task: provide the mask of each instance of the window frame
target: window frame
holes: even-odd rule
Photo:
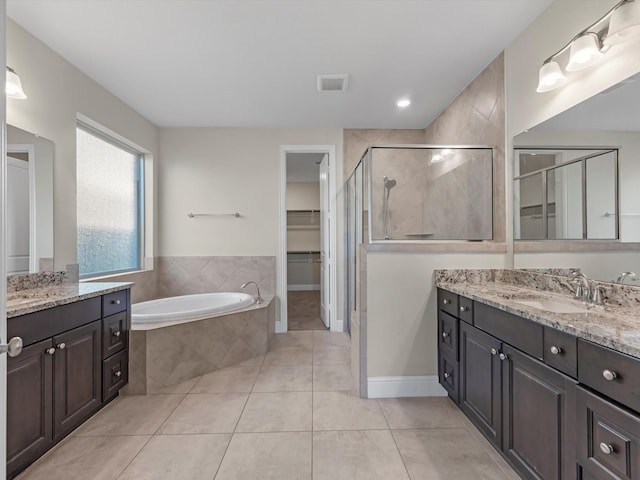
[[[136,207],[138,211],[136,224],[137,232],[137,265],[131,268],[88,273],[79,275],[79,280],[86,280],[135,272],[143,270],[144,266],[145,250],[145,160],[146,154],[138,149],[112,136],[96,127],[78,119],[76,122],[76,162],[80,161],[77,154],[77,134],[79,129],[105,142],[135,156],[137,165],[135,170],[136,178],[136,192],[137,198]],[[76,229],[76,246],[79,247],[78,234]],[[78,210],[78,206],[76,203],[76,217]]]

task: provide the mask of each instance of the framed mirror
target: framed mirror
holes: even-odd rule
[[[581,268],[589,277],[604,281],[615,281],[626,271],[640,272],[640,73],[600,93],[564,112],[514,137],[514,268]]]
[[[54,146],[53,142],[11,125],[7,126],[7,274],[11,275],[53,270],[53,228],[54,224],[53,211],[53,180]]]

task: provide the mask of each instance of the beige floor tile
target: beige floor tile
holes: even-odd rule
[[[282,365],[280,366],[263,366],[260,371],[253,387],[253,392],[303,391],[312,391],[312,365]]]
[[[296,331],[294,332],[279,333],[274,335],[271,345],[271,350],[273,350],[284,347],[301,347],[312,348],[313,344],[313,331]]]
[[[313,331],[313,344],[314,348],[317,347],[329,346],[346,347],[350,347],[350,337],[348,333],[343,333],[327,331]]]
[[[351,352],[349,347],[333,346],[319,346],[313,348],[313,363],[317,365],[333,365],[337,364],[346,365],[350,365],[351,361]]]
[[[116,400],[107,406],[73,433],[78,436],[145,435],[154,434],[160,426],[171,414],[185,396],[184,394],[167,394],[163,395],[125,396]]]
[[[253,479],[268,480],[311,480],[311,432],[289,432],[287,433],[238,433],[234,434],[215,480],[249,480]]]
[[[465,428],[451,429],[394,430],[393,435],[412,480],[427,479],[432,480],[456,480],[463,479],[486,480],[506,480],[505,474]]]
[[[313,370],[313,391],[345,391],[353,389],[353,381],[351,373],[351,369],[349,365],[314,365]]]
[[[150,438],[149,436],[113,436],[109,437],[70,437],[54,451],[34,464],[16,479],[23,480],[49,480],[54,479],[77,480],[115,480],[129,463],[144,446]]]
[[[400,480],[409,478],[390,431],[386,430],[370,430],[372,431],[313,432],[313,480]]]
[[[413,398],[405,398],[383,399],[379,400],[383,412],[389,423],[390,428],[395,429],[436,428],[455,428],[463,426],[462,413],[452,401],[446,397],[417,397]]]
[[[209,433],[232,433],[243,410],[248,394],[244,393],[233,393],[229,394],[189,394],[160,428],[157,434],[186,434]]]
[[[235,364],[231,367],[260,367],[262,364],[264,360],[265,355],[259,355]]]
[[[156,435],[150,440],[117,480],[210,480],[214,478],[221,461],[231,438],[229,434],[216,434],[212,435]]]
[[[270,351],[265,357],[263,366],[280,365],[312,365],[312,351],[310,348],[302,347],[283,347]]]
[[[158,390],[150,389],[153,391],[148,391],[148,394],[184,394],[189,393],[201,377],[196,377],[177,384],[164,387],[157,389]]]
[[[357,430],[380,429],[388,429],[387,423],[377,400],[359,398],[347,392],[314,392],[313,403],[313,430]]]
[[[312,392],[289,392],[259,393],[255,392],[250,395],[237,427],[236,432],[262,432],[311,431],[312,423]]]
[[[250,392],[261,367],[257,366],[234,366],[225,368],[202,376],[195,385],[190,393],[246,393]]]

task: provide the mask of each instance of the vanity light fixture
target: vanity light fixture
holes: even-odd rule
[[[405,108],[409,106],[411,103],[411,101],[410,100],[405,98],[406,99],[401,99],[396,102],[397,106],[401,108]]]
[[[5,88],[6,96],[10,98],[21,99],[26,99],[27,97],[23,91],[20,78],[11,67],[6,66],[6,84]]]
[[[622,0],[594,23],[577,34],[568,44],[545,60],[539,70],[539,83],[536,91],[540,93],[551,91],[565,83],[567,78],[560,65],[559,57],[569,49],[569,59],[565,69],[568,73],[593,66],[601,60],[610,46],[631,40],[640,36],[640,0]]]

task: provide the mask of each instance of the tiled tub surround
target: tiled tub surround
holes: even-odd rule
[[[606,283],[599,284],[609,289],[604,307],[593,306],[588,313],[555,313],[541,310],[519,303],[518,300],[536,298],[552,300],[564,303],[584,304],[572,298],[567,277],[514,270],[438,270],[434,273],[436,286],[504,311],[515,314],[533,321],[633,356],[640,358],[640,316],[636,307],[640,301],[640,288]]]
[[[257,304],[244,309],[206,319],[175,324],[134,325],[130,333],[130,347],[129,384],[124,391],[128,394],[142,394],[159,393],[168,387],[266,353],[275,323],[275,306],[272,296],[266,296],[264,304]]]

